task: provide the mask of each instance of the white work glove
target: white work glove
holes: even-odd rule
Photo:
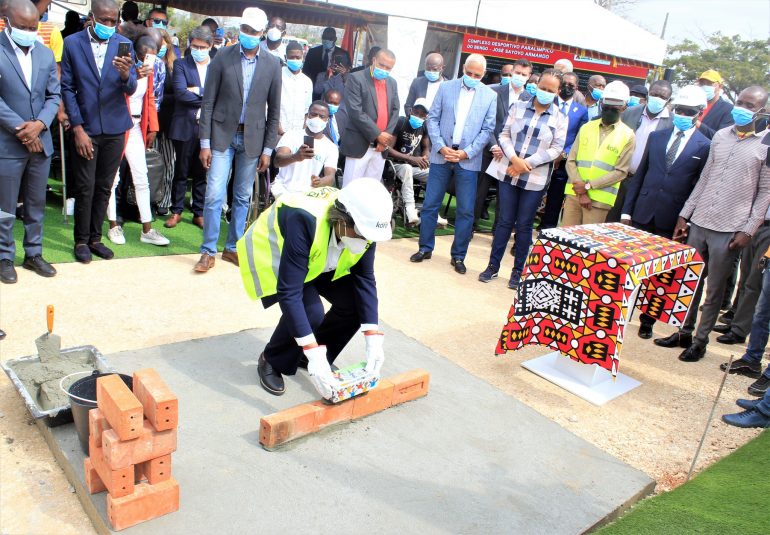
[[[320,345],[320,346],[302,350],[308,359],[308,365],[307,369],[309,376],[311,382],[321,396],[326,399],[331,399],[333,392],[339,388],[339,382],[334,376],[327,358],[326,346]]]
[[[365,349],[366,362],[365,371],[368,373],[374,373],[378,378],[380,375],[382,366],[385,358],[383,349],[384,337],[384,333],[377,333],[375,334],[365,334],[366,350]]]

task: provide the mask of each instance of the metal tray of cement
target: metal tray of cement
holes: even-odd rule
[[[40,358],[36,356],[27,356],[0,363],[3,369],[22,397],[28,409],[34,418],[39,419],[44,418],[47,426],[52,427],[69,423],[73,421],[69,401],[64,404],[48,409],[43,409],[38,402],[38,393],[30,393],[23,381],[19,376],[15,368],[24,367],[31,363],[40,362]],[[114,372],[103,356],[94,346],[86,345],[63,349],[59,352],[63,360],[75,360],[71,357],[78,356],[83,364],[84,372],[89,366],[101,372]],[[60,377],[55,380],[57,390]]]

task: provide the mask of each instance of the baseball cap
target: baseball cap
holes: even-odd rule
[[[704,72],[700,75],[699,79],[704,79],[709,81],[713,83],[722,83],[723,80],[720,74],[716,70],[710,69]]]
[[[417,98],[413,104],[413,108],[418,106],[424,108],[426,112],[428,112],[430,108],[428,104],[428,102],[426,98]]]
[[[248,25],[258,32],[262,32],[266,28],[268,21],[266,14],[262,9],[254,7],[250,7],[243,10],[240,25]]]
[[[647,97],[646,96],[648,95],[648,91],[646,87],[646,86],[639,84],[631,87],[630,92],[633,93]]]

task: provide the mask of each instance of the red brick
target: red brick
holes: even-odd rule
[[[147,479],[150,484],[156,484],[168,480],[171,476],[172,462],[171,455],[169,454],[136,465],[136,476],[138,480]]]
[[[260,427],[260,442],[265,448],[270,449],[289,441],[311,433],[317,430],[316,416],[320,409],[308,403],[290,408],[261,418]]]
[[[150,422],[156,430],[161,431],[175,428],[178,424],[178,399],[154,369],[149,368],[136,371],[133,376],[133,392],[144,408],[144,415]]]
[[[352,420],[353,408],[353,400],[348,400],[335,404],[329,404],[319,400],[309,404],[318,409],[315,420],[316,426],[319,429],[338,423]]]
[[[123,442],[113,430],[103,431],[102,444],[106,461],[112,469],[124,468],[169,454],[175,451],[177,446],[177,430],[173,429],[165,431],[156,431],[146,419],[143,423],[143,433],[138,438]]]
[[[128,496],[118,498],[107,496],[107,515],[113,530],[121,530],[175,511],[179,510],[179,484],[172,478],[155,485],[144,483],[138,484],[134,493]]]
[[[394,389],[394,384],[390,381],[386,379],[381,379],[375,388],[364,394],[352,398],[353,405],[352,418],[356,419],[387,409],[392,405],[392,401]]]
[[[86,485],[90,494],[96,494],[108,490],[99,476],[91,461],[87,456],[84,460],[84,472]]]
[[[89,459],[91,466],[95,469],[99,477],[111,496],[118,497],[125,496],[134,492],[135,474],[133,466],[114,470],[110,468],[104,458],[104,450],[101,448],[91,450]]]
[[[97,378],[97,404],[111,427],[121,440],[130,440],[142,435],[143,408],[140,402],[117,374]]]
[[[394,385],[393,397],[392,404],[394,405],[406,402],[427,395],[429,389],[430,375],[425,369],[417,369],[411,370],[389,378]]]

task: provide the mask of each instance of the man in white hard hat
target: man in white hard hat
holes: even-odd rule
[[[568,181],[565,191],[566,197],[563,211],[562,226],[567,226],[596,223],[604,223],[609,212],[616,200],[620,182],[628,175],[631,158],[635,147],[634,131],[620,121],[620,113],[626,109],[630,94],[628,86],[619,80],[608,84],[602,94],[600,120],[592,120],[581,127],[569,153],[566,166]]]
[[[263,212],[238,243],[238,253],[244,285],[250,297],[261,300],[264,308],[278,303],[283,314],[270,340],[259,358],[258,370],[261,386],[271,394],[282,395],[286,389],[282,375],[294,375],[298,367],[306,367],[312,383],[322,397],[329,399],[338,384],[332,373],[331,365],[356,332],[361,331],[365,335],[367,371],[379,375],[384,358],[383,347],[384,334],[378,329],[378,302],[374,271],[375,243],[391,239],[392,199],[378,178],[358,179],[341,190],[329,187],[314,189],[306,193],[290,193],[283,195],[267,210]],[[321,296],[332,305],[325,314]]]
[[[672,126],[651,132],[647,140],[647,148],[634,176],[629,181],[625,199],[621,212],[621,222],[651,233],[671,239],[678,215],[696,184],[707,161],[710,147],[710,140],[695,128],[695,123],[706,106],[706,97],[699,87],[692,85],[681,89],[674,100]],[[652,337],[655,318],[641,313],[639,335],[644,340]]]

